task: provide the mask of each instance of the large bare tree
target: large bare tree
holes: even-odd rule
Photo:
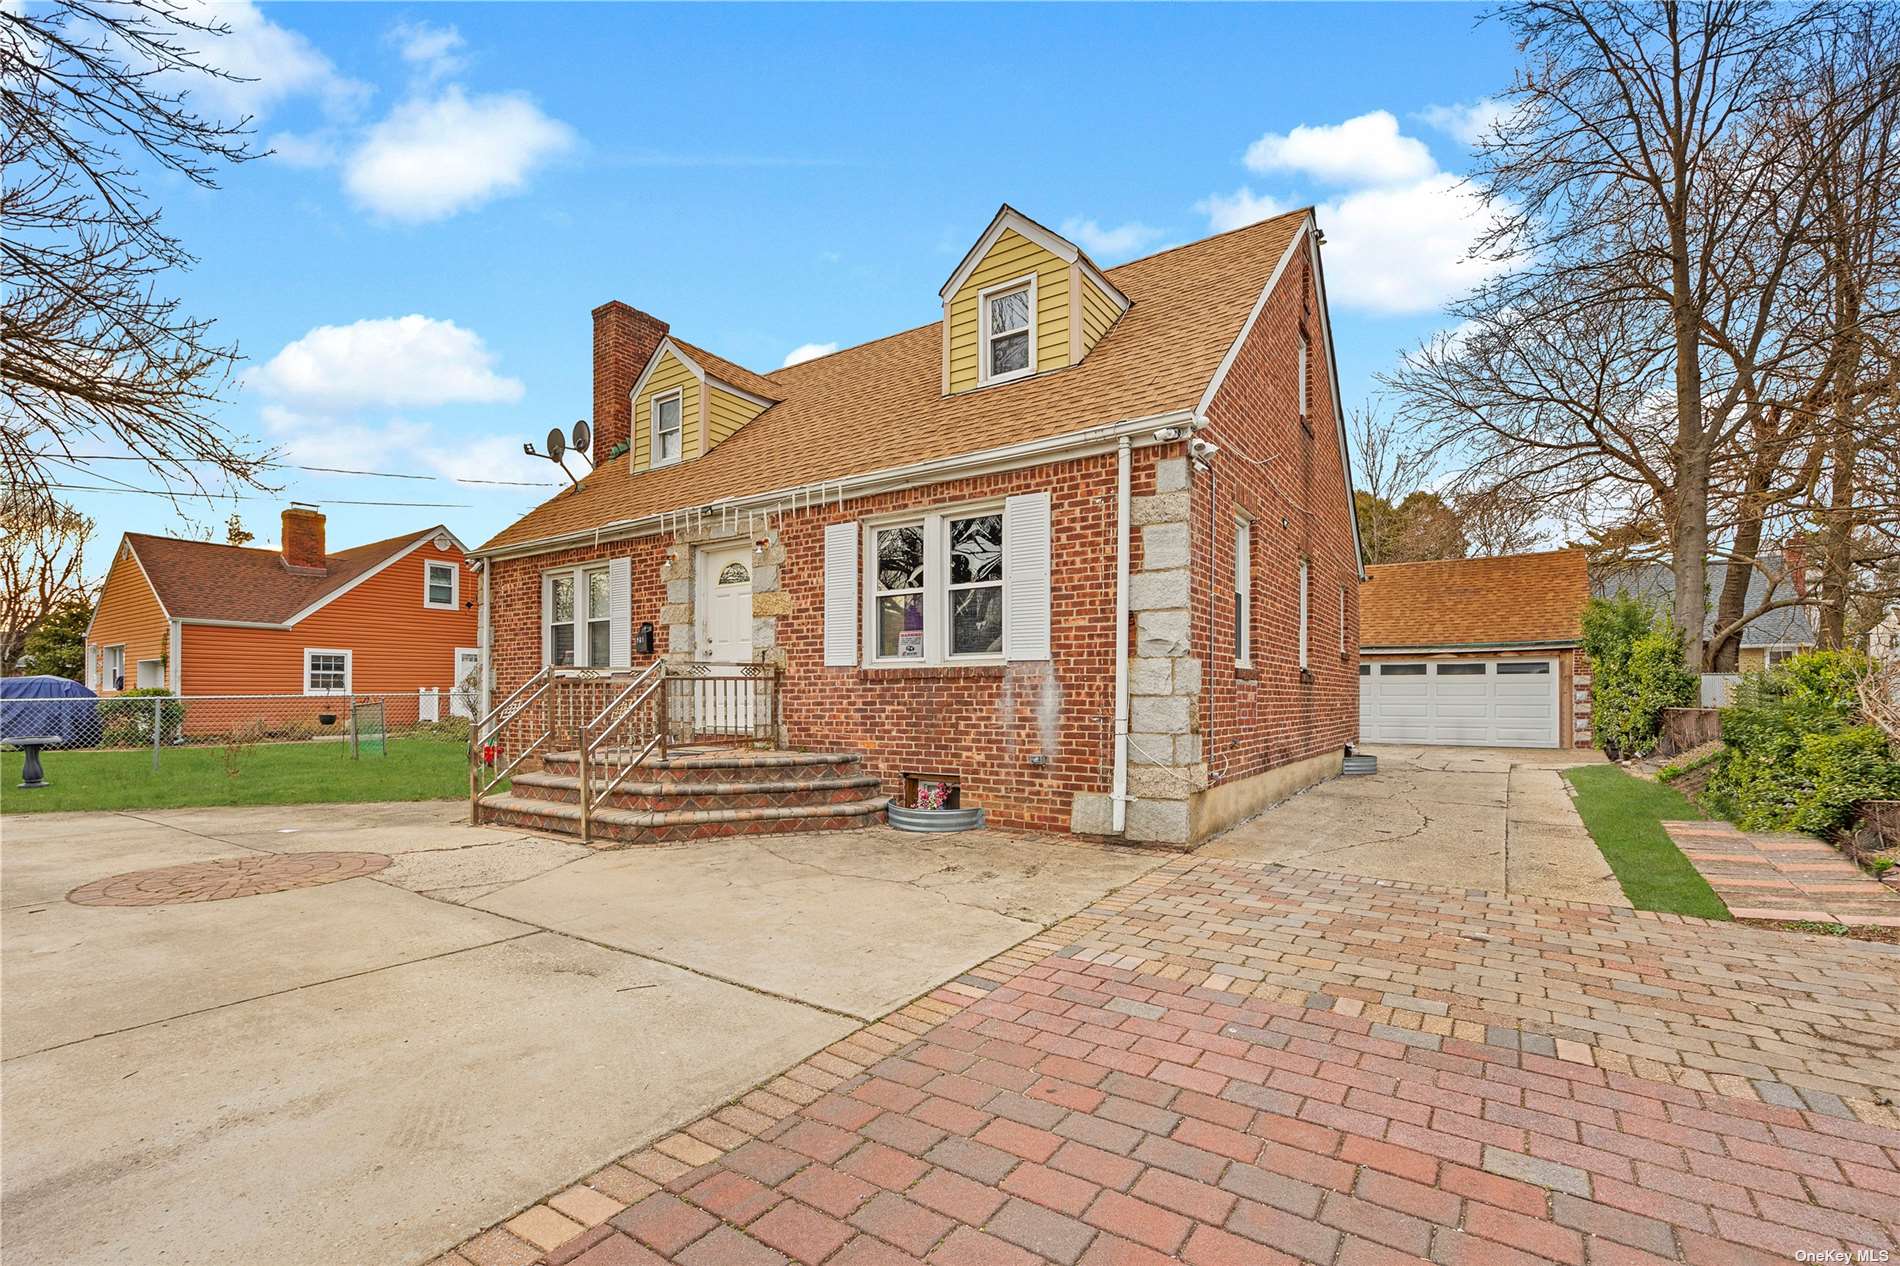
[[[1481,146],[1474,176],[1497,220],[1481,248],[1515,266],[1456,309],[1465,331],[1429,346],[1393,377],[1407,398],[1407,417],[1435,424],[1442,442],[1485,471],[1490,484],[1559,505],[1590,529],[1656,522],[1674,575],[1674,619],[1685,631],[1685,661],[1701,668],[1710,556],[1718,553],[1730,458],[1761,421],[1786,368],[1809,357],[1814,324],[1802,310],[1814,298],[1798,284],[1814,251],[1817,158],[1783,122],[1793,114],[1843,131],[1893,95],[1893,65],[1877,57],[1836,83],[1813,74],[1837,35],[1866,11],[1839,5],[1600,3],[1590,0],[1531,0],[1503,11],[1526,57],[1496,128]]]
[[[0,314],[0,480],[50,501],[49,486],[63,481],[74,453],[100,449],[143,458],[166,489],[199,490],[210,475],[253,483],[254,461],[215,416],[236,352],[214,334],[211,321],[188,313],[166,291],[167,274],[191,266],[194,258],[167,230],[145,183],[159,173],[210,188],[222,167],[254,157],[247,122],[206,118],[194,108],[191,87],[224,75],[201,53],[227,31],[210,8],[189,8],[172,0],[35,0],[0,6],[0,283],[9,296]]]

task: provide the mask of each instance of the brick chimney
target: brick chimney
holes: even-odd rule
[[[632,387],[668,330],[667,323],[615,299],[594,309],[593,378],[593,461],[602,464],[615,445],[631,438]]]
[[[1783,546],[1783,557],[1787,576],[1792,584],[1795,598],[1808,598],[1807,571],[1807,550],[1804,542],[1792,541]]]
[[[318,575],[328,574],[325,538],[325,516],[315,508],[294,504],[281,513],[281,553],[284,566],[293,572]]]

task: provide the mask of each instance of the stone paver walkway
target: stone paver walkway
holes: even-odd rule
[[[1747,833],[1725,822],[1684,821],[1663,823],[1668,834],[1737,918],[1827,922],[1853,926],[1900,927],[1900,893],[1870,876],[1826,842],[1800,834]]]
[[[1360,879],[1244,862],[1182,858],[789,1071],[757,1091],[533,1207],[440,1260],[443,1266],[600,1266],[929,1263],[945,1266],[1374,1263],[1754,1266],[1814,1253],[1900,1246],[1900,1115],[1887,1105],[1900,1081],[1900,952],[1612,908]]]

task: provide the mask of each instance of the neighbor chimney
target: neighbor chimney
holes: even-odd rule
[[[294,504],[281,513],[281,552],[284,565],[287,569],[301,573],[322,575],[327,573],[327,560],[325,546],[325,516],[313,507]]]
[[[1806,547],[1804,542],[1792,541],[1783,547],[1783,555],[1787,575],[1792,584],[1795,598],[1805,599],[1808,595],[1806,568]]]
[[[615,299],[594,309],[593,376],[594,389],[592,458],[596,465],[603,463],[615,445],[631,438],[632,387],[668,330],[668,324]]]

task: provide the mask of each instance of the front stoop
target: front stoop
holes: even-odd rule
[[[712,751],[643,760],[619,786],[596,802],[591,810],[591,844],[601,848],[676,843],[715,837],[853,829],[881,823],[885,804],[878,777],[860,771],[858,755],[852,753]],[[515,775],[510,792],[483,797],[478,806],[482,822],[576,837],[580,834],[578,753],[550,753],[541,771]],[[595,784],[626,767],[623,757],[596,761]]]

